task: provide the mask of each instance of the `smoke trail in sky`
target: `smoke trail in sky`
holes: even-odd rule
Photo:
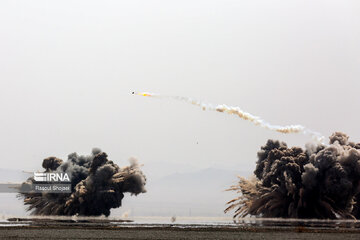
[[[146,92],[132,92],[134,94],[147,97],[162,98],[174,99],[176,100],[185,102],[200,107],[204,110],[208,110],[220,112],[235,115],[243,119],[251,122],[257,126],[274,131],[286,134],[293,133],[302,133],[310,136],[316,141],[320,143],[324,142],[324,137],[319,133],[311,130],[301,125],[287,125],[285,126],[273,125],[269,123],[257,116],[255,116],[249,113],[244,111],[238,107],[228,106],[224,104],[220,105],[214,105],[196,100],[187,97],[175,96],[170,96],[162,95]]]

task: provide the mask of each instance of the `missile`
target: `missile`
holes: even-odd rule
[[[133,95],[138,95],[142,96],[151,97],[153,96],[153,94],[146,92],[132,92]]]

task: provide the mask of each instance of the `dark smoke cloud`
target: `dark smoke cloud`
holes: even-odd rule
[[[330,138],[330,145],[307,145],[306,150],[296,147],[288,148],[284,142],[269,140],[258,153],[258,160],[253,179],[246,179],[239,176],[240,182],[229,189],[237,192],[240,196],[228,202],[229,206],[224,212],[235,209],[234,218],[250,215],[263,217],[308,218],[330,219],[343,218],[349,219],[360,218],[360,144],[349,142],[346,134],[336,131]]]
[[[137,194],[146,192],[145,188],[146,178],[140,169],[139,165],[135,159],[130,159],[130,166],[121,168],[112,161],[108,160],[107,154],[99,149],[93,149],[91,156],[79,156],[75,153],[68,155],[68,160],[65,162],[55,157],[51,157],[44,159],[42,165],[46,172],[65,171],[70,174],[72,193],[36,193],[34,192],[20,193],[20,197],[24,197],[24,204],[28,206],[28,210],[34,215],[70,215],[97,216],[102,215],[109,216],[111,208],[119,208],[125,192],[137,195]],[[23,185],[30,185],[34,183],[34,178],[30,177]]]

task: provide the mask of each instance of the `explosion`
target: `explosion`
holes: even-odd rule
[[[346,134],[336,131],[330,138],[330,144],[307,145],[305,150],[298,147],[289,147],[283,142],[268,140],[258,153],[258,159],[254,178],[248,179],[239,176],[239,183],[227,190],[238,192],[239,196],[227,203],[229,205],[225,212],[235,209],[234,219],[250,215],[262,217],[303,218],[335,219],[339,218],[346,219],[360,219],[360,144],[349,142]]]
[[[55,157],[51,157],[44,159],[42,165],[46,173],[58,171],[70,173],[71,185],[71,193],[58,193],[44,192],[40,193],[32,192],[23,192],[18,196],[24,198],[24,204],[29,206],[27,210],[33,215],[68,215],[97,216],[102,215],[109,216],[111,208],[119,208],[125,192],[137,195],[146,192],[145,188],[146,178],[140,169],[140,165],[138,164],[136,159],[130,159],[130,166],[123,167],[121,168],[112,161],[108,160],[107,154],[99,149],[93,149],[91,156],[80,156],[75,153],[68,155],[68,160],[65,162]],[[32,177],[22,184],[24,186],[31,186],[36,180]]]

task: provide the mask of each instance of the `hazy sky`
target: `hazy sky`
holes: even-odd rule
[[[284,135],[259,128],[236,117],[214,112],[204,112],[197,108],[180,102],[145,98],[131,95],[131,91],[144,91],[187,96],[213,103],[238,106],[275,124],[302,124],[327,136],[334,131],[344,131],[355,141],[360,141],[360,115],[358,111],[360,82],[360,1],[303,1],[255,1],[210,1],[27,1],[1,0],[0,5],[0,125],[1,167],[29,170],[39,169],[43,158],[52,155],[64,158],[71,152],[90,153],[92,147],[99,147],[121,166],[129,156],[134,156],[147,165],[157,162],[189,164],[196,166],[254,170],[257,149],[270,138],[280,139],[290,144],[303,146],[310,138],[302,135]]]

